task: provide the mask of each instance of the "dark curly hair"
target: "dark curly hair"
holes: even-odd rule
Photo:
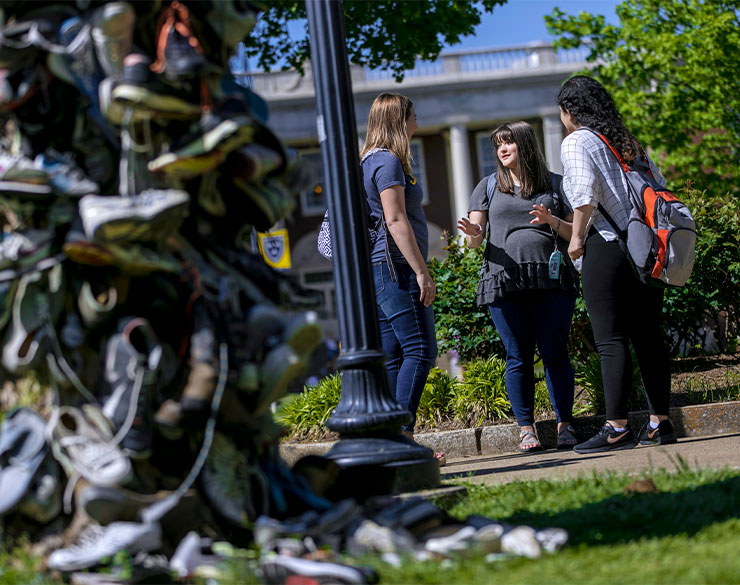
[[[567,80],[560,89],[557,100],[560,107],[570,113],[578,124],[588,127],[604,135],[611,144],[622,156],[627,161],[633,161],[639,152],[639,144],[626,127],[612,97],[608,92],[599,82],[592,78],[584,75],[577,75]]]

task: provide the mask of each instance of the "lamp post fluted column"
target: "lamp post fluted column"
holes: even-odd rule
[[[360,170],[354,106],[345,41],[343,4],[338,0],[306,0],[313,72],[317,105],[317,127],[322,159],[330,219],[337,309],[341,350],[338,363],[342,381],[341,399],[327,422],[327,428],[340,433],[340,439],[326,455],[342,469],[337,487],[338,496],[366,497],[371,495],[421,489],[439,485],[439,468],[431,450],[421,446],[401,434],[401,425],[411,420],[411,413],[397,403],[389,386],[380,339],[367,233],[366,205]]]

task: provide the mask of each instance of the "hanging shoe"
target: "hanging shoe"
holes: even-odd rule
[[[151,66],[152,72],[163,73],[169,79],[179,79],[197,77],[206,69],[208,63],[198,40],[193,33],[190,24],[190,15],[186,6],[180,2],[174,1],[161,12],[157,26],[157,61]]]

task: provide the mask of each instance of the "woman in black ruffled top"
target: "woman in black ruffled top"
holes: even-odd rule
[[[478,247],[488,231],[485,253],[477,295],[478,305],[487,305],[506,350],[506,385],[514,414],[520,427],[520,451],[528,452],[542,449],[534,428],[534,353],[537,346],[545,368],[547,386],[558,423],[558,448],[571,448],[577,441],[571,424],[574,393],[574,375],[567,348],[570,325],[579,288],[578,272],[566,253],[572,230],[572,210],[560,191],[561,176],[549,172],[538,145],[533,128],[525,122],[510,122],[497,127],[490,136],[497,155],[497,170],[494,177],[485,177],[471,195],[468,217],[460,219],[457,226],[465,235],[469,247]]]

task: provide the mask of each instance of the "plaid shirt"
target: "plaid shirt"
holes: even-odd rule
[[[597,207],[599,202],[622,231],[626,229],[631,207],[628,194],[627,180],[613,153],[599,137],[588,129],[574,131],[563,140],[561,147],[561,159],[563,166],[563,190],[573,209],[586,205]],[[619,239],[611,225],[597,208],[593,213],[586,228],[586,234],[592,224],[607,242]],[[665,179],[653,162],[648,156],[650,168],[657,182],[665,187]]]

